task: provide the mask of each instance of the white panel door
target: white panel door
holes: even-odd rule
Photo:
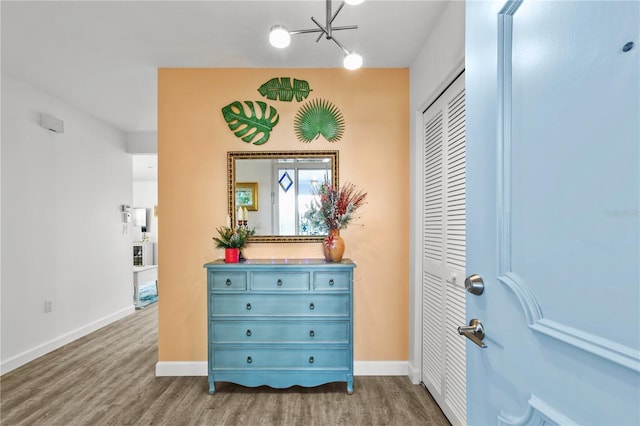
[[[501,2],[467,1],[466,6],[467,192],[467,272],[481,275],[485,286],[483,295],[467,295],[467,321],[475,317],[484,324],[485,350],[467,340],[467,422],[472,425],[526,425],[531,424],[640,425],[640,42],[640,1],[547,1]]]
[[[422,381],[453,424],[465,424],[466,406],[465,375],[465,346],[455,331],[465,318],[465,296],[463,282],[465,267],[465,120],[464,75],[461,75],[423,114],[424,137],[423,227],[422,330]]]

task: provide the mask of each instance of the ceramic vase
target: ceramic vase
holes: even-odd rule
[[[325,238],[323,242],[324,256],[327,262],[340,262],[343,256],[345,248],[345,244],[342,238],[338,229],[328,231],[329,235]]]
[[[239,253],[241,251],[237,248],[225,248],[225,263],[238,263],[239,261]]]

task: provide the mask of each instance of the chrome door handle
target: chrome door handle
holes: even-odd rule
[[[465,279],[465,287],[468,292],[475,295],[481,295],[484,290],[484,284],[483,280],[480,276],[476,274],[472,274]]]
[[[463,335],[472,341],[477,345],[483,348],[488,347],[482,341],[485,335],[483,326],[481,322],[477,319],[472,319],[468,326],[461,326],[457,329],[459,334]]]

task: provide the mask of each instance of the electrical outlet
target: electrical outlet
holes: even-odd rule
[[[53,310],[53,305],[51,300],[45,300],[44,305],[44,313],[51,313]]]

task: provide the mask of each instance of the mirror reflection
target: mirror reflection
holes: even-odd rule
[[[229,214],[235,225],[241,221],[256,230],[256,234],[250,238],[252,242],[291,242],[320,241],[326,234],[326,229],[316,229],[305,216],[308,211],[313,195],[313,189],[325,181],[337,182],[337,176],[338,151],[274,151],[270,152],[228,152],[228,166]]]

